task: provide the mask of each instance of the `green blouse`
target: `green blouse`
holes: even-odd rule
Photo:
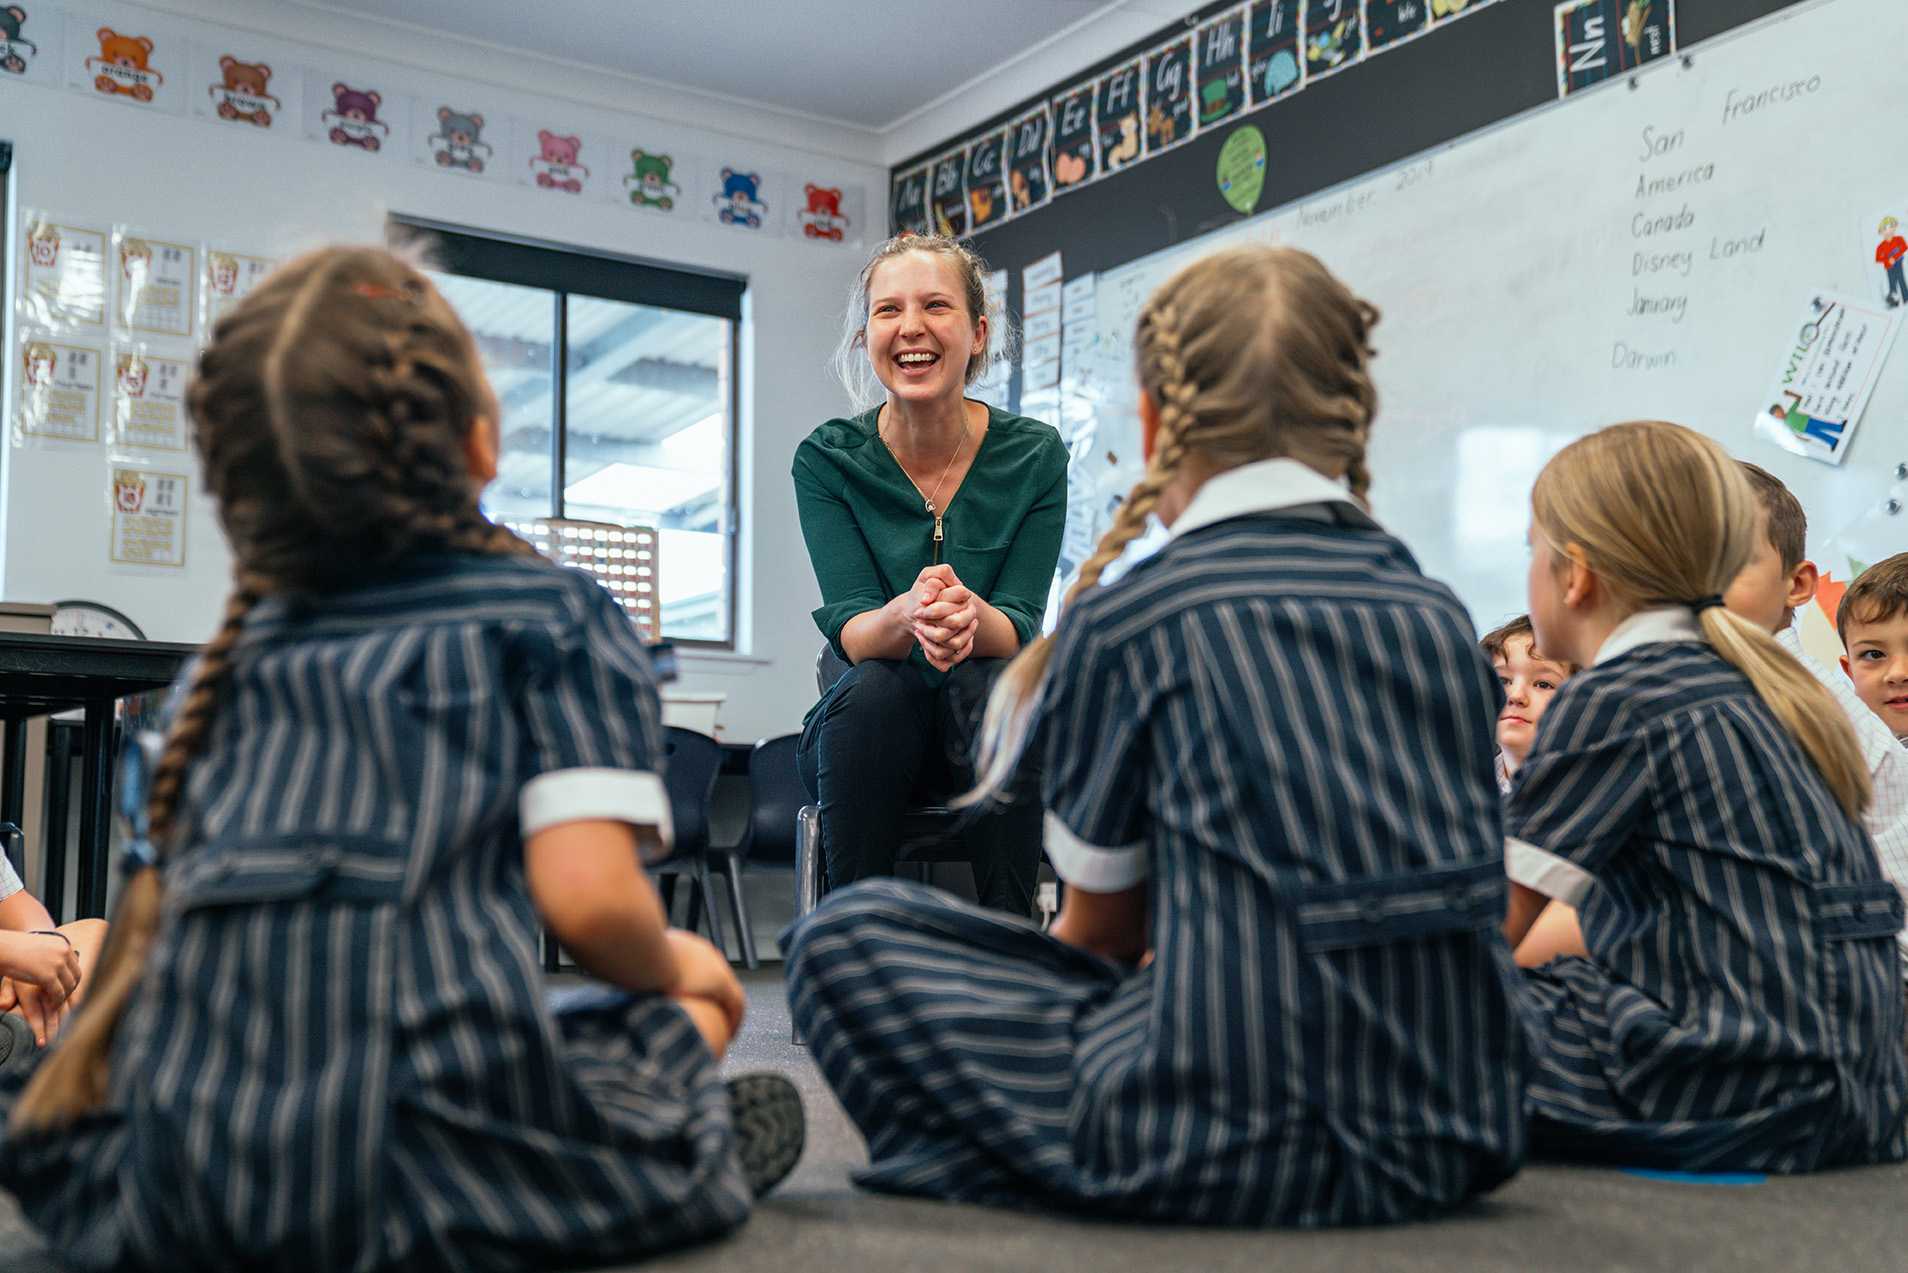
[[[879,608],[911,586],[922,569],[934,562],[934,517],[874,427],[878,408],[849,419],[834,418],[820,425],[798,446],[792,466],[801,526],[824,603],[812,613],[819,629],[839,655],[841,630],[855,615]],[[971,590],[1010,618],[1023,645],[1038,636],[1059,553],[1065,517],[1068,451],[1052,426],[989,407],[989,424],[969,472],[943,512],[941,558]],[[917,645],[908,657],[933,684],[940,680]]]

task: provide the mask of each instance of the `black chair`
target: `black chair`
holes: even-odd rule
[[[692,887],[688,928],[697,928],[703,907],[707,907],[711,941],[727,953],[713,881],[708,812],[714,784],[722,762],[722,747],[712,738],[691,730],[672,726],[666,728],[666,759],[663,776],[670,800],[673,840],[671,856],[649,868],[660,877],[665,906],[673,903],[674,878],[687,875]],[[742,924],[738,909],[738,928]]]
[[[807,799],[794,758],[800,735],[790,734],[757,741],[748,758],[748,780],[751,803],[749,823],[743,840],[731,848],[711,854],[713,869],[727,877],[746,967],[752,971],[759,967],[755,940],[742,882],[743,871],[751,865],[793,866],[798,845],[794,833],[798,812]]]
[[[959,833],[963,815],[939,803],[912,807],[905,812],[895,859],[897,866],[917,867],[923,878],[933,863],[971,862],[971,856]],[[804,917],[817,906],[824,891],[825,849],[818,805],[804,804],[796,816],[796,918]],[[818,693],[825,693],[850,667],[826,644],[818,654],[816,668]]]

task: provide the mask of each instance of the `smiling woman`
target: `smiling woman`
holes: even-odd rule
[[[971,752],[979,714],[1003,662],[1039,633],[1064,523],[1067,452],[1053,427],[990,407],[965,395],[1003,335],[989,327],[981,263],[970,250],[946,238],[902,235],[879,246],[854,287],[837,368],[858,405],[877,396],[864,387],[871,377],[883,390],[879,406],[821,424],[798,448],[792,468],[803,530],[824,603],[812,615],[834,652],[851,667],[823,695],[806,720],[797,759],[805,782],[820,807],[829,887],[891,872],[905,807],[972,786]],[[1011,800],[965,828],[981,902],[1027,915],[1039,860],[1041,815],[1036,774],[1024,772]]]

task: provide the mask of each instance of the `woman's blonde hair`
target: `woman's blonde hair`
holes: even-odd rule
[[[1315,258],[1297,249],[1246,245],[1210,255],[1178,272],[1151,295],[1138,318],[1134,354],[1141,388],[1158,406],[1159,420],[1149,464],[1061,602],[1063,606],[1097,586],[1101,574],[1143,530],[1167,486],[1189,467],[1210,474],[1272,457],[1291,457],[1328,476],[1345,476],[1352,497],[1365,504],[1369,480],[1365,453],[1378,399],[1369,371],[1370,337],[1379,311],[1352,293]],[[1025,648],[1001,675],[991,696],[980,733],[977,786],[959,801],[965,806],[997,798],[1005,788],[1027,743],[1052,654],[1051,638],[1042,636]]]
[[[1566,446],[1542,469],[1532,493],[1533,521],[1561,570],[1573,558],[1596,575],[1620,603],[1632,609],[1696,605],[1719,598],[1753,556],[1761,531],[1756,494],[1740,465],[1717,442],[1679,425],[1647,420],[1610,426]],[[1828,690],[1761,627],[1717,604],[1701,604],[1696,617],[1706,643],[1739,671],[1806,752],[1846,813],[1858,819],[1871,801],[1870,777],[1849,721]]]
[[[236,565],[234,585],[218,631],[199,653],[153,774],[149,805],[150,839],[161,861],[190,837],[184,798],[191,765],[210,741],[246,621],[256,603],[271,595],[323,596],[414,552],[446,549],[480,554],[527,555],[534,549],[480,512],[481,483],[470,472],[464,445],[480,419],[495,422],[499,411],[473,338],[450,305],[417,267],[384,249],[335,247],[311,253],[283,265],[217,324],[185,397],[195,445]],[[147,864],[128,879],[86,1002],[26,1087],[10,1121],[15,1132],[63,1125],[97,1108],[107,1096],[111,1045],[159,934],[164,898],[160,867]]]
[[[881,402],[886,394],[866,357],[866,329],[869,318],[871,284],[878,267],[895,257],[917,252],[947,260],[955,268],[969,319],[976,325],[987,314],[986,263],[970,247],[952,238],[905,231],[878,245],[854,282],[844,314],[843,327],[831,365],[855,408],[865,408]],[[1013,359],[1015,340],[1012,324],[1002,315],[990,322],[986,341],[972,353],[964,372],[964,384],[970,385],[980,378],[993,358]]]

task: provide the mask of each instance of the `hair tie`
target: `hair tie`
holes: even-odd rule
[[[1724,598],[1719,594],[1714,594],[1697,599],[1690,603],[1691,608],[1699,615],[1710,608],[1723,607],[1725,603]]]
[[[415,304],[419,299],[413,287],[394,288],[370,282],[358,282],[351,285],[351,291],[363,297],[376,300],[400,300]]]

